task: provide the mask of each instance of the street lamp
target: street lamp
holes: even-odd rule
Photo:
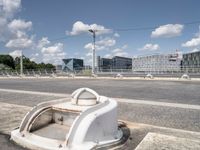
[[[97,30],[89,29],[91,30],[87,30],[93,34],[93,43],[92,56],[92,73],[95,74],[95,42],[96,34]]]
[[[22,77],[23,73],[23,51],[21,50],[20,65],[20,74]]]

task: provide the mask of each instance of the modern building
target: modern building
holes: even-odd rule
[[[183,54],[182,65],[182,69],[187,72],[200,72],[200,51],[196,52],[195,52]]]
[[[113,71],[121,69],[131,69],[132,67],[132,59],[130,58],[125,57],[115,56],[112,58],[100,58],[100,56],[97,57],[97,62],[98,70],[101,71],[111,71],[111,70]]]
[[[63,63],[62,70],[65,71],[71,72],[75,71],[79,71],[83,69],[84,65],[84,63],[82,59],[73,58],[69,58],[67,59],[63,59]]]
[[[124,57],[116,56],[112,58],[112,68],[115,69],[131,69],[132,67],[132,59],[130,58]]]
[[[178,53],[174,53],[176,54],[157,54],[146,56],[141,56],[133,58],[133,63],[132,67],[133,71],[140,71],[145,72],[145,71],[149,72],[166,71],[180,71],[181,65],[181,58]]]
[[[100,58],[100,56],[98,56],[97,59],[97,65],[99,70],[104,71],[110,71],[111,68],[112,70],[112,59],[108,58]]]

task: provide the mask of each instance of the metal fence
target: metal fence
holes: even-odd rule
[[[141,68],[141,70],[127,69],[99,69],[95,71],[96,76],[100,76],[111,77],[115,77],[115,76],[120,74],[124,76],[125,77],[144,77],[148,74],[150,74],[156,77],[180,77],[184,74],[188,74],[190,77],[199,78],[200,78],[200,68],[189,67],[187,68],[183,68],[175,70],[164,70],[166,69],[160,70],[148,70],[144,68]],[[84,69],[71,71],[55,70],[50,70],[46,69],[40,70],[28,70],[24,69],[23,72],[23,74],[20,74],[20,71],[12,70],[0,70],[0,77],[46,77],[58,77],[62,76],[66,77],[83,76],[94,76],[91,69]]]

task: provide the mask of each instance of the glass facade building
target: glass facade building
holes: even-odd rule
[[[182,66],[183,71],[188,72],[200,72],[200,51],[196,52],[195,52],[184,54],[183,53]]]
[[[97,57],[98,66],[97,64],[99,71],[107,71],[123,69],[132,69],[132,59],[130,58],[116,56],[112,58],[100,58],[100,56]]]
[[[66,59],[63,59],[63,65],[62,70],[65,71],[71,72],[76,71],[82,70],[84,65],[84,63],[82,59],[70,58]]]
[[[123,57],[116,56],[112,58],[112,68],[115,69],[132,69],[132,59],[131,58]]]

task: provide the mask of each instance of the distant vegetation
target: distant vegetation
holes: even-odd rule
[[[15,69],[15,63],[13,57],[12,57],[9,55],[0,55],[0,63],[2,67],[0,68],[6,69],[10,68],[11,69]]]
[[[15,59],[9,55],[0,55],[0,69],[6,69],[15,70],[19,70],[20,68],[20,57],[16,57]],[[23,68],[29,70],[45,70],[43,69],[50,70],[55,69],[55,66],[49,63],[45,64],[46,63],[37,63],[24,56],[23,57]]]

